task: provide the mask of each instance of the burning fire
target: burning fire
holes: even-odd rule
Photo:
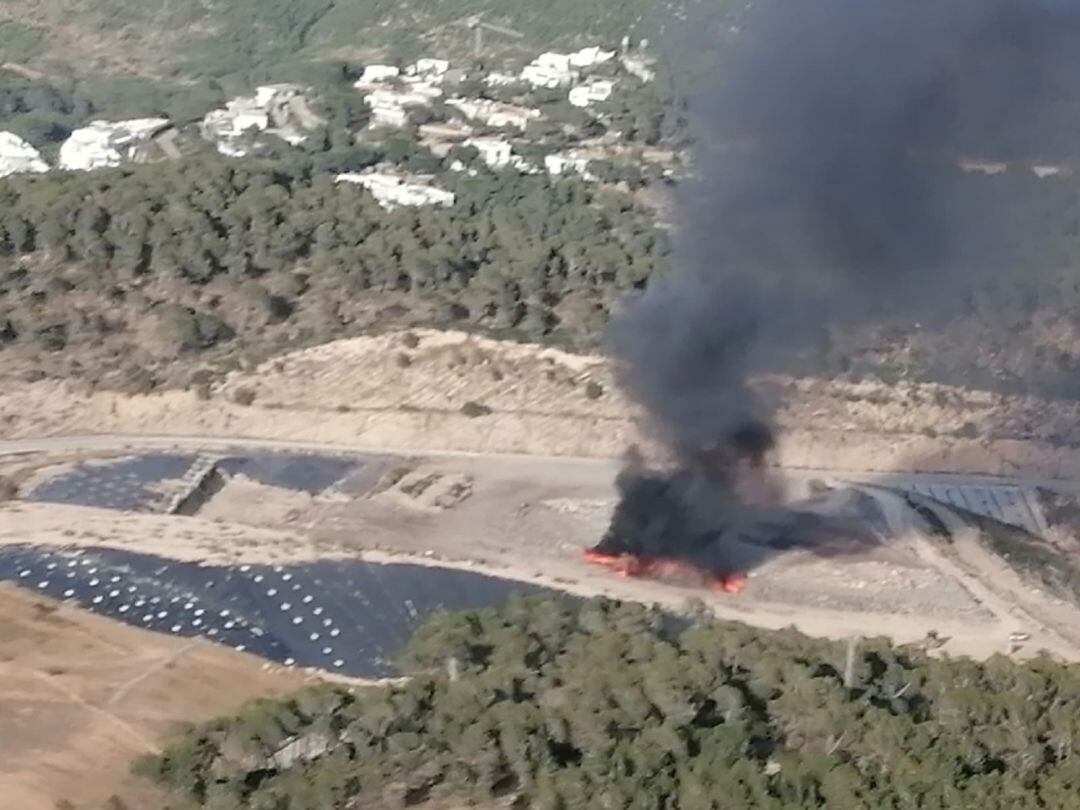
[[[746,576],[742,574],[731,574],[720,576],[685,562],[663,558],[648,558],[631,554],[611,555],[592,549],[585,549],[584,556],[587,561],[604,567],[623,577],[644,578],[651,578],[669,582],[686,583],[698,586],[707,586],[714,590],[732,594],[738,593],[746,584]]]

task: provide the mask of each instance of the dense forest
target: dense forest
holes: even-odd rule
[[[237,716],[194,728],[137,769],[175,792],[174,808],[325,810],[332,808],[472,805],[482,807],[691,809],[917,808],[1007,810],[1069,810],[1080,793],[1080,760],[1075,747],[1080,728],[1080,669],[1042,658],[1022,665],[1000,656],[985,663],[930,657],[918,649],[862,639],[848,661],[846,644],[808,638],[794,631],[767,632],[732,623],[678,619],[636,605],[599,601],[575,603],[520,598],[504,607],[436,616],[417,632],[402,660],[410,680],[390,688],[314,687],[286,701],[258,701]]]
[[[595,350],[611,312],[670,264],[669,238],[656,224],[656,214],[623,186],[503,172],[454,173],[405,132],[375,145],[340,144],[330,131],[306,150],[282,149],[279,155],[238,161],[204,153],[178,163],[135,165],[107,171],[12,177],[0,181],[0,347],[37,349],[35,373],[90,377],[103,364],[74,355],[94,350],[128,360],[142,382],[146,366],[166,367],[182,355],[257,345],[269,351],[269,336],[295,347],[381,326],[450,325]],[[783,361],[779,371],[944,381],[988,389],[1066,397],[1080,396],[1080,354],[1068,340],[1069,324],[1080,320],[1080,292],[1071,269],[1080,263],[1080,179],[1006,175],[960,179],[956,193],[994,202],[1005,262],[971,270],[968,286],[952,286],[949,296],[927,295],[922,325],[898,320],[885,308],[867,329],[835,329]],[[437,184],[457,193],[452,207],[384,210],[364,189],[334,182],[334,172],[360,169],[385,159],[411,171],[434,172]],[[976,219],[981,207],[957,205]],[[148,319],[157,326],[148,333],[139,326]]]
[[[461,146],[450,154],[479,172],[474,178],[454,171],[417,143],[415,124],[380,142],[366,128],[368,111],[351,84],[368,60],[438,53],[472,64],[470,32],[453,24],[469,10],[521,29],[524,40],[487,38],[486,69],[532,57],[542,47],[604,42],[614,46],[624,33],[681,41],[652,84],[625,83],[591,114],[567,103],[563,93],[534,88],[524,100],[544,113],[514,148],[533,162],[584,137],[621,131],[624,146],[687,144],[685,100],[694,75],[707,75],[742,4],[713,0],[672,5],[654,13],[639,2],[583,8],[499,2],[464,6],[457,0],[423,3],[386,26],[372,24],[391,13],[384,0],[228,1],[209,9],[195,0],[134,5],[128,0],[82,0],[73,4],[43,3],[32,15],[0,24],[0,56],[34,64],[33,70],[0,71],[0,125],[29,139],[50,157],[73,127],[89,119],[166,114],[183,125],[262,81],[295,80],[311,85],[314,107],[329,123],[300,150],[281,143],[261,151],[259,160],[225,161],[197,136],[183,142],[183,164],[126,167],[85,176],[60,174],[0,180],[0,349],[20,349],[17,374],[80,377],[136,390],[185,383],[189,372],[177,358],[213,364],[240,349],[262,353],[384,327],[450,325],[593,351],[613,310],[670,263],[667,229],[656,224],[672,210],[659,167],[596,160],[589,168],[604,184],[490,172]],[[1080,178],[1067,175],[1039,179],[1022,168],[991,176],[976,174],[956,180],[949,225],[975,241],[992,235],[958,285],[911,292],[923,300],[900,317],[890,301],[858,325],[838,319],[794,356],[778,358],[776,371],[954,383],[987,390],[1080,398],[1080,291],[1073,268],[1080,264]],[[458,196],[449,209],[382,210],[364,190],[331,182],[334,172],[362,170],[384,160],[407,172],[429,173]],[[110,27],[124,31],[123,47],[102,39],[93,55],[62,39],[67,25],[105,38]],[[950,155],[931,155],[912,171],[958,175]],[[101,62],[102,71],[71,71],[54,49],[61,41],[70,45],[64,59]],[[961,132],[956,153],[981,141]],[[730,272],[758,278],[759,268],[737,267]],[[445,112],[437,105],[423,114],[435,121]],[[153,46],[154,68],[140,61]]]
[[[98,172],[10,178],[0,184],[0,294],[0,347],[39,348],[46,360],[108,347],[125,360],[166,365],[182,354],[209,349],[236,336],[258,342],[273,328],[294,346],[363,330],[380,311],[388,325],[430,322],[581,343],[595,338],[611,306],[661,268],[668,242],[652,225],[650,214],[625,193],[577,180],[490,173],[444,173],[439,182],[458,194],[453,207],[385,210],[361,187],[335,183],[326,161],[336,169],[354,168],[381,158],[380,153],[354,149],[342,155],[326,151],[285,161],[231,161],[217,156]],[[158,326],[135,340],[136,329],[147,320]],[[78,367],[56,371],[79,377]]]

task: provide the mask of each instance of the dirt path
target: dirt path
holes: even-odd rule
[[[147,665],[145,669],[118,687],[106,701],[104,706],[112,706],[120,703],[138,686],[165,668],[173,665],[186,654],[199,646],[200,641],[196,640]]]
[[[968,531],[957,536],[952,549],[956,556],[957,566],[981,584],[984,589],[1005,606],[1017,622],[1015,632],[1032,635],[1031,646],[1036,647],[1043,642],[1045,634],[1052,633],[1075,649],[1080,646],[1080,622],[1073,607],[1043,590],[1030,586],[1006,563],[985,549],[978,539]]]

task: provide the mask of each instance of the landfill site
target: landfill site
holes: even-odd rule
[[[200,444],[192,439],[169,449],[122,450],[36,468],[0,523],[0,577],[45,595],[143,628],[184,636],[202,636],[287,666],[324,669],[358,677],[386,677],[394,645],[379,635],[389,632],[399,640],[431,610],[496,603],[511,592],[540,588],[658,602],[676,608],[699,599],[723,615],[769,626],[791,625],[826,635],[888,635],[901,642],[939,643],[951,652],[1031,654],[1044,648],[1069,658],[1080,646],[1070,604],[1051,586],[1030,586],[1008,565],[1009,549],[1050,550],[1047,522],[1036,491],[1014,480],[926,474],[850,474],[803,471],[785,476],[789,499],[818,520],[807,530],[778,515],[725,542],[729,566],[747,576],[737,594],[674,577],[647,580],[591,564],[586,553],[603,535],[612,518],[617,461],[486,456],[267,451]],[[861,527],[852,533],[839,528],[846,520]],[[329,589],[342,593],[322,605]]]
[[[1080,658],[1080,626],[1075,599],[1077,487],[1067,455],[1020,433],[1026,419],[1069,421],[1036,402],[977,401],[956,393],[929,418],[960,423],[974,415],[1002,440],[927,437],[906,405],[913,391],[893,391],[911,429],[875,433],[873,411],[850,394],[791,382],[787,419],[802,425],[770,453],[767,468],[777,507],[762,507],[714,538],[728,581],[700,575],[709,564],[640,566],[640,559],[596,553],[616,530],[627,463],[619,451],[637,443],[650,453],[650,437],[615,391],[603,360],[453,333],[409,334],[410,365],[393,362],[394,335],[346,341],[296,353],[224,379],[205,400],[180,391],[126,397],[37,382],[0,395],[8,438],[0,443],[0,597],[8,630],[0,636],[0,670],[5,674],[3,740],[58,713],[69,719],[12,756],[5,781],[29,800],[68,795],[99,776],[104,799],[126,778],[126,763],[177,722],[231,710],[243,700],[327,678],[359,683],[395,677],[394,658],[414,628],[435,611],[500,604],[512,594],[554,594],[570,599],[600,595],[837,639],[883,636],[942,655]],[[196,666],[209,701],[175,687]],[[45,756],[69,779],[45,786],[38,763]],[[815,425],[837,424],[841,408],[849,426],[841,441]],[[238,406],[231,391],[256,388],[255,402]],[[586,381],[604,390],[598,399],[583,395]],[[891,419],[889,403],[878,398],[879,420]],[[478,398],[488,407],[478,414],[464,405]],[[31,655],[28,638],[44,639]]]

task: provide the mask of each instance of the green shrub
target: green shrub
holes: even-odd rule
[[[461,408],[461,413],[466,416],[472,418],[486,416],[492,414],[493,410],[488,406],[471,401],[467,401]]]
[[[256,394],[255,390],[249,387],[238,387],[233,393],[232,398],[235,403],[242,406],[249,406],[253,404],[256,398]]]

